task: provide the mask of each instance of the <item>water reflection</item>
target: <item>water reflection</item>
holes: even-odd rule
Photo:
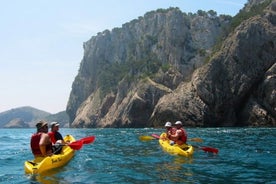
[[[187,157],[176,156],[173,161],[173,163],[178,164],[192,164],[193,162],[193,157],[185,158]]]
[[[63,170],[64,172],[64,168],[56,168],[58,169],[53,169],[40,174],[31,174],[26,176],[29,178],[31,184],[39,183],[48,184],[65,183],[70,183],[69,181],[65,181],[65,180],[59,177],[58,176],[57,174],[62,172]]]
[[[193,172],[189,165],[193,163],[193,158],[187,158],[179,156],[174,156],[173,160],[172,158],[168,159],[168,161],[161,163],[157,165],[156,169],[159,174],[159,177],[161,181],[168,182],[187,183],[191,182],[191,178],[193,177]]]

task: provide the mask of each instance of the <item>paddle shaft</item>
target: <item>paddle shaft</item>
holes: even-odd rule
[[[78,150],[82,148],[83,142],[81,141],[76,141],[66,144],[55,144],[52,146],[69,146],[71,149]]]
[[[90,137],[86,137],[76,141],[70,142],[72,143],[62,144],[55,144],[52,146],[68,146],[72,149],[74,150],[78,150],[82,148],[83,144],[89,144],[93,142],[94,142],[95,138],[95,136],[88,136]],[[54,151],[53,154],[57,153],[60,149],[58,149]]]

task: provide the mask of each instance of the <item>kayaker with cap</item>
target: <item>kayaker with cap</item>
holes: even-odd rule
[[[171,135],[175,134],[176,129],[173,127],[172,126],[171,122],[166,122],[165,126],[166,130],[166,138],[170,140],[170,145],[173,145],[174,143],[175,142],[171,139]]]
[[[175,124],[176,129],[174,134],[170,136],[170,139],[174,141],[175,143],[179,145],[186,144],[187,138],[187,134],[185,130],[182,126],[182,122],[180,121],[176,121]]]
[[[51,131],[47,134],[50,136],[52,144],[53,144],[53,151],[55,154],[59,154],[61,152],[62,148],[62,144],[67,144],[64,141],[62,136],[59,131],[59,123],[55,122],[51,122],[50,124],[51,128]]]
[[[173,127],[172,126],[171,122],[166,122],[165,126],[166,130],[167,138],[170,139],[171,135],[175,134],[175,128]]]
[[[50,137],[47,133],[48,133],[48,124],[46,121],[42,120],[41,120],[36,124],[37,132],[32,135],[30,143],[31,148],[32,152],[35,157],[43,157],[52,155],[52,145]]]

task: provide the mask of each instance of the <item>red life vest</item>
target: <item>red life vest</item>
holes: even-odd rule
[[[43,133],[40,132],[33,134],[31,138],[31,143],[30,141],[32,153],[35,155],[42,155],[41,151],[40,150],[39,143],[41,138],[41,134]],[[46,145],[46,152],[52,149],[52,145],[50,144],[48,145]]]
[[[49,132],[48,134],[50,137],[52,143],[55,144],[57,140],[55,138],[55,132],[51,132],[53,131]]]
[[[185,144],[187,140],[187,135],[186,131],[182,128],[178,129],[181,130],[181,135],[179,139],[180,140],[184,142]]]
[[[37,134],[33,134],[31,138],[31,149],[33,154],[36,155],[40,155],[42,154],[40,150],[39,143],[41,137],[41,133],[35,133]]]

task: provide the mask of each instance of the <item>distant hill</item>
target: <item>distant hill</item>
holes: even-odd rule
[[[67,111],[62,111],[60,112],[55,114],[47,115],[49,116],[45,117],[45,120],[49,122],[49,123],[54,121],[58,122],[61,126],[62,127],[69,127],[69,117],[66,112]]]
[[[17,118],[12,120],[9,122],[10,123],[4,125],[4,128],[29,128],[29,125],[22,120],[23,119]]]
[[[0,128],[8,127],[10,128],[14,128],[27,127],[25,126],[21,126],[21,124],[14,124],[13,122],[15,121],[20,122],[25,125],[27,124],[30,127],[35,127],[35,124],[41,119],[43,119],[49,122],[56,121],[60,123],[62,127],[63,126],[67,123],[68,123],[69,119],[65,111],[60,112],[56,114],[52,114],[48,112],[44,111],[43,111],[29,106],[26,106],[22,107],[16,108],[0,113]],[[10,125],[14,125],[15,126],[10,126]]]

